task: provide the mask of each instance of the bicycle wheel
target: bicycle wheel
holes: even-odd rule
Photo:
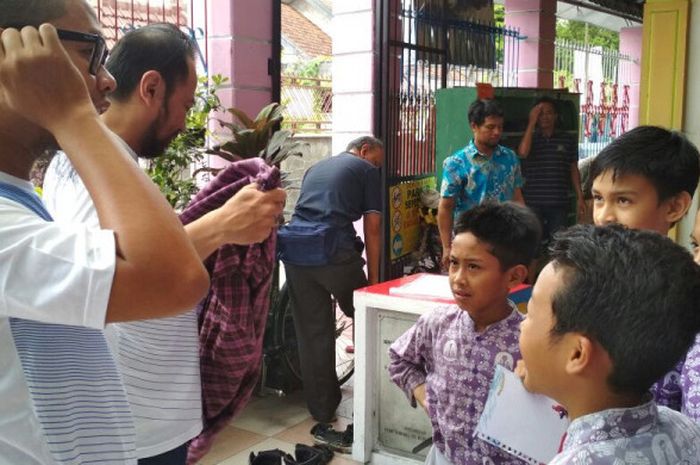
[[[335,338],[336,374],[341,385],[348,381],[354,371],[354,349],[353,345],[354,331],[353,319],[346,316],[333,299],[333,306],[332,310],[336,316]],[[286,283],[280,291],[279,300],[281,311],[278,317],[277,325],[278,344],[283,347],[284,358],[292,374],[301,381],[301,370],[291,302],[287,285]]]

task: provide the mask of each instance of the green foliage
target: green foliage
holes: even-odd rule
[[[226,110],[234,116],[234,122],[219,121],[222,127],[227,128],[231,133],[231,138],[221,145],[208,150],[205,146],[207,138],[210,134],[207,128],[212,111],[223,110],[217,92],[229,79],[220,75],[213,75],[209,81],[205,78],[200,78],[196,93],[195,104],[186,116],[186,129],[173,140],[163,155],[148,161],[147,172],[151,178],[158,186],[170,204],[177,210],[184,208],[198,189],[193,175],[200,171],[218,172],[218,170],[204,167],[191,174],[192,164],[201,162],[205,154],[215,154],[231,162],[246,158],[260,156],[270,165],[278,164],[289,156],[302,156],[304,144],[292,141],[290,131],[276,129],[282,121],[282,107],[277,103],[273,103],[262,109],[255,119],[250,118],[247,114],[237,108],[230,108]]]
[[[556,34],[557,40],[563,40],[591,47],[602,47],[604,52],[602,58],[604,76],[604,80],[609,83],[614,83],[616,79],[617,61],[616,53],[619,49],[619,33],[605,29],[578,21],[566,20],[557,20],[557,26]],[[563,80],[566,86],[572,85],[573,77],[573,63],[571,60],[564,69],[555,70],[554,82],[555,86],[559,86],[560,81]]]
[[[561,39],[578,42],[584,44],[586,37],[586,23],[578,21],[562,19],[558,19],[556,25],[556,35],[557,39]],[[592,46],[599,46],[617,51],[619,48],[619,33],[589,24],[588,27],[588,43]],[[497,27],[505,27],[505,5],[494,4],[494,25]]]
[[[561,39],[578,42],[582,44],[586,42],[586,23],[578,21],[558,19],[556,27],[556,35],[557,39]],[[601,46],[606,49],[619,50],[619,33],[592,25],[588,25],[588,44],[592,46]]]
[[[200,78],[195,97],[195,104],[188,113],[186,119],[186,129],[172,141],[162,156],[149,160],[146,171],[151,178],[158,186],[170,204],[176,209],[183,209],[198,190],[195,180],[191,175],[190,171],[192,164],[202,161],[208,131],[207,127],[210,113],[221,108],[220,100],[217,95],[218,89],[229,79],[220,75],[214,75],[209,82],[206,77]]]
[[[219,155],[228,160],[245,159],[259,156],[267,145],[275,129],[282,121],[282,107],[277,103],[272,103],[263,108],[254,120],[241,110],[234,108],[227,109],[238,121],[228,122],[219,120],[220,124],[231,132],[232,138],[220,146],[220,150],[225,152]],[[226,153],[232,155],[227,157]]]
[[[319,56],[307,62],[297,62],[289,65],[285,68],[284,73],[285,75],[299,77],[316,78],[323,77],[325,76],[321,76],[321,67],[325,64],[331,62],[331,57],[327,56]]]
[[[215,154],[229,161],[233,161],[261,156],[269,165],[277,165],[290,156],[302,156],[304,151],[302,143],[291,141],[292,131],[277,129],[283,120],[282,112],[284,108],[278,103],[271,103],[262,109],[254,120],[240,109],[232,108],[227,109],[235,118],[234,122],[219,121],[221,126],[229,130],[232,138],[209,152]]]
[[[494,26],[501,28],[505,27],[505,5],[499,4],[494,4]]]

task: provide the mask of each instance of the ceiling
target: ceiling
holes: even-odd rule
[[[641,21],[643,14],[643,8],[644,0],[592,0],[590,1],[604,8],[634,17]]]
[[[557,3],[557,17],[563,19],[581,21],[611,30],[618,31],[624,27],[629,27],[640,26],[642,21],[642,6],[640,3],[639,8],[622,11],[610,8],[600,4],[607,2],[609,5],[613,3],[632,3],[621,0],[559,0]]]

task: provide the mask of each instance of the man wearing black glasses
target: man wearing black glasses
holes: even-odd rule
[[[85,0],[0,0],[0,219],[0,399],[0,463],[40,465],[92,463],[135,464],[133,419],[117,369],[101,329],[109,322],[172,316],[193,307],[206,292],[208,280],[200,259],[170,207],[99,118],[96,110],[108,107],[107,94],[115,89],[114,80],[102,65],[106,54],[96,16]],[[27,180],[34,160],[44,151],[59,146],[66,152],[93,198],[100,221],[99,227],[53,221]]]
[[[136,425],[136,443],[139,465],[184,465],[187,457],[187,443],[202,431],[198,330],[195,310],[178,316],[148,321],[109,325],[105,329],[114,354],[125,354],[117,357]],[[187,110],[195,104],[194,97],[197,80],[195,65],[195,42],[172,24],[152,24],[129,32],[114,46],[106,65],[120,86],[110,97],[112,104],[103,116],[103,120],[122,140],[135,159],[138,155],[147,158],[160,156],[169,143],[184,127]],[[285,194],[281,189],[262,193],[252,185],[241,191],[222,207],[189,224],[185,229],[203,260],[217,248],[226,243],[246,244],[265,240],[282,210]],[[99,220],[89,194],[65,154],[59,153],[51,162],[44,180],[44,199],[50,212],[57,221],[76,221],[97,225]]]

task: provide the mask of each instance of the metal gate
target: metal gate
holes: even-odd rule
[[[569,41],[557,40],[555,46],[554,88],[568,88],[570,91],[583,94],[580,111],[579,159],[585,159],[598,153],[610,142],[633,127],[630,123],[630,90],[634,82],[633,70],[638,64],[633,58],[616,50]]]
[[[375,134],[385,142],[386,158],[383,173],[383,191],[385,195],[385,231],[382,266],[382,280],[403,276],[403,269],[416,245],[419,229],[416,197],[423,186],[430,185],[435,172],[435,91],[441,88],[463,86],[473,86],[478,82],[490,83],[495,86],[517,86],[517,68],[520,33],[516,30],[457,19],[448,13],[447,0],[390,0],[375,2],[377,60],[375,66]],[[396,232],[407,223],[412,230],[406,234],[400,235]],[[411,198],[401,200],[402,194]]]

